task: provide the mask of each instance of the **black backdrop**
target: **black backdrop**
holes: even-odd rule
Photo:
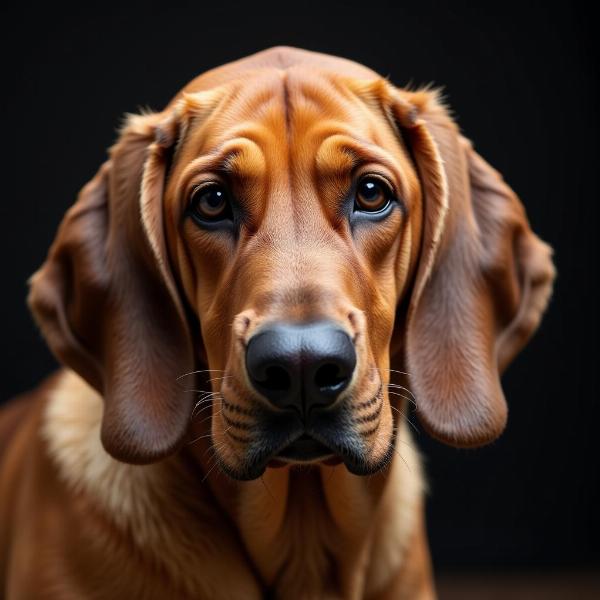
[[[365,63],[400,84],[433,82],[444,87],[463,132],[475,142],[478,150],[503,174],[525,203],[534,230],[555,247],[559,276],[554,297],[541,330],[502,380],[510,407],[509,425],[503,437],[491,446],[477,451],[454,450],[417,435],[427,461],[431,492],[428,519],[434,559],[439,568],[597,567],[600,558],[597,510],[599,495],[597,422],[599,418],[596,340],[598,336],[596,274],[598,198],[595,176],[598,157],[597,84],[592,49],[593,19],[572,3],[550,7],[545,3],[494,4],[453,2],[444,5],[427,2],[304,2],[295,7],[280,3],[267,6],[216,0],[210,3],[127,3],[118,7],[83,8],[61,13],[54,3],[44,9],[25,4],[19,9],[3,9],[0,42],[2,49],[2,151],[1,244],[2,400],[33,386],[56,366],[25,310],[26,279],[41,263],[63,213],[104,158],[123,113],[144,106],[160,109],[185,82],[206,69],[272,45],[287,44],[337,54]]]

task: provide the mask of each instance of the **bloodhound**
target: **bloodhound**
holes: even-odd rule
[[[537,328],[551,292],[554,275],[550,248],[532,233],[520,200],[460,133],[436,91],[399,89],[367,68],[347,60],[291,48],[273,48],[208,72],[189,83],[162,112],[128,116],[110,155],[64,217],[44,265],[31,277],[29,305],[48,345],[65,367],[36,390],[7,405],[0,417],[0,564],[7,599],[257,599],[261,598],[420,599],[435,597],[423,519],[423,476],[406,423],[411,402],[425,431],[453,446],[472,447],[488,443],[502,433],[508,413],[498,376]]]

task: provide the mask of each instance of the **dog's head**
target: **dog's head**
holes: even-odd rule
[[[210,431],[221,467],[235,478],[257,478],[272,461],[342,460],[353,473],[372,473],[386,463],[393,449],[396,388],[389,390],[391,352],[405,368],[421,422],[434,437],[458,446],[482,445],[501,434],[507,415],[498,375],[536,329],[549,297],[554,273],[548,247],[531,232],[521,203],[501,178],[461,136],[435,92],[399,90],[366,69],[338,59],[289,50],[275,50],[210,73],[191,83],[163,112],[130,117],[105,163],[66,215],[45,264],[31,279],[30,306],[53,352],[103,394],[106,403],[101,437],[108,452],[125,462],[151,462],[172,453],[195,426],[190,418],[197,402],[191,373],[213,386],[199,406],[211,410]]]

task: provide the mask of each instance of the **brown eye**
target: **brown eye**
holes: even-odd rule
[[[190,212],[195,219],[204,222],[210,222],[222,220],[230,217],[230,207],[228,193],[224,186],[220,184],[209,184],[197,188],[192,194],[190,201]]]
[[[385,209],[389,204],[392,198],[392,194],[389,186],[379,179],[374,177],[366,177],[359,181],[356,192],[355,205],[355,210],[366,212],[379,212]]]

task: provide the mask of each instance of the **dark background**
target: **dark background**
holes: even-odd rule
[[[443,85],[463,132],[475,142],[479,152],[501,172],[524,201],[533,229],[555,248],[559,276],[553,300],[540,331],[502,379],[510,408],[509,426],[500,440],[483,450],[451,450],[418,434],[418,443],[426,456],[431,490],[427,517],[435,565],[444,569],[596,568],[600,563],[598,506],[599,502],[598,373],[596,345],[598,340],[597,241],[598,92],[592,42],[593,18],[575,4],[519,3],[482,7],[488,3],[372,2],[303,2],[300,8],[280,3],[270,7],[218,0],[180,4],[129,3],[110,9],[106,4],[65,13],[32,5],[2,10],[0,43],[2,52],[2,153],[1,244],[2,400],[36,385],[56,365],[32,323],[25,306],[26,279],[41,264],[62,215],[103,160],[123,114],[147,106],[159,110],[182,85],[202,71],[272,45],[287,44],[342,55],[368,65],[401,85],[409,82]]]

